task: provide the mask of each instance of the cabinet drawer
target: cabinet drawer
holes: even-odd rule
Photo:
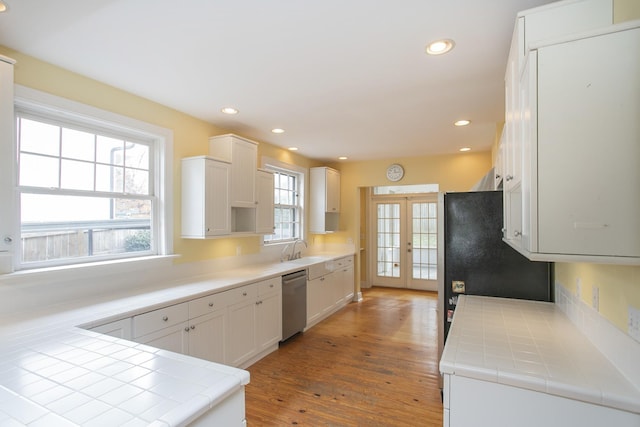
[[[322,263],[313,264],[308,267],[308,280],[312,280],[318,278],[331,272],[334,270],[333,265],[333,261],[320,262]]]
[[[352,256],[347,257],[341,258],[336,261],[338,268],[341,268],[351,266],[353,265],[353,261],[354,261]]]
[[[257,288],[256,284],[251,284],[224,292],[229,295],[227,295],[227,304],[231,305],[243,302],[243,301],[251,299],[253,300],[257,298]]]
[[[281,288],[281,277],[275,277],[270,279],[262,281],[257,283],[258,289],[258,295],[264,295],[273,292],[278,292]]]
[[[139,315],[133,317],[133,337],[135,338],[184,322],[188,320],[188,304],[187,302],[163,308]]]
[[[189,301],[188,304],[189,318],[193,318],[213,312],[220,310],[225,308],[227,304],[228,292],[220,292]]]

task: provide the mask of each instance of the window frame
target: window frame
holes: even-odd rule
[[[120,261],[134,261],[171,255],[173,251],[173,208],[170,197],[172,192],[173,146],[173,132],[169,129],[124,116],[19,85],[15,85],[13,124],[19,112],[30,118],[42,119],[46,122],[52,121],[59,125],[71,124],[73,129],[82,128],[98,133],[109,135],[115,133],[150,143],[150,177],[155,187],[151,224],[154,246],[150,251],[122,254],[55,260],[39,263],[21,263],[20,191],[18,187],[18,177],[19,171],[16,132],[14,128],[13,153],[11,160],[0,160],[0,166],[12,168],[13,182],[0,185],[11,186],[12,201],[11,218],[11,234],[15,236],[13,252],[13,269],[23,271],[46,270],[50,267],[59,266],[72,269],[77,267],[106,262],[111,264]],[[4,187],[1,192],[6,193],[8,188]]]
[[[266,234],[261,241],[264,246],[275,246],[281,244],[287,244],[299,239],[304,240],[306,235],[305,230],[305,187],[308,170],[299,166],[282,162],[272,158],[264,157],[262,161],[262,168],[270,172],[279,172],[297,176],[297,205],[299,220],[299,236],[291,238],[274,240],[269,240]],[[274,201],[274,213],[277,206]],[[274,192],[275,190],[275,179],[274,181]]]

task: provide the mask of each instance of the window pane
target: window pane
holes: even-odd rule
[[[102,163],[117,165],[124,165],[124,141],[122,140],[116,139],[98,135],[97,138],[97,144],[96,161]]]
[[[94,151],[95,143],[94,145],[95,134],[84,132],[66,128],[62,128],[62,157],[81,160],[94,161]]]
[[[49,155],[58,156],[60,152],[60,127],[23,118],[20,118],[19,123],[20,151],[24,151]]]
[[[70,160],[61,160],[61,183],[60,187],[66,189],[85,190],[90,191],[94,191],[94,164],[92,163]]]
[[[97,164],[96,167],[96,191],[113,192],[124,192],[124,180],[123,182],[124,171],[123,167],[112,166]]]
[[[149,194],[149,175],[148,171],[143,170],[129,169],[125,169],[126,173],[125,180],[125,193],[134,194]]]
[[[20,161],[19,184],[23,186],[29,186],[51,188],[59,188],[59,162],[58,158],[47,157],[43,156],[26,154],[20,154]]]
[[[31,262],[104,255],[110,255],[151,250],[152,245],[150,229],[152,205],[150,200],[144,200],[29,194],[21,194],[22,221],[21,228],[23,262],[27,263]]]
[[[125,165],[128,167],[143,169],[148,169],[149,161],[149,147],[146,145],[128,142],[127,142],[125,146]]]

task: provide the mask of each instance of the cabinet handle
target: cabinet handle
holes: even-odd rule
[[[214,303],[213,302],[209,302],[208,306],[209,304],[209,307],[213,307],[214,305]]]
[[[506,177],[506,181],[510,181],[513,180],[513,176],[511,175],[507,175]]]
[[[164,316],[163,315],[162,320],[166,322],[167,320],[168,322],[168,316]]]
[[[522,236],[522,232],[517,230],[514,231],[514,236],[517,237],[518,237]]]
[[[501,178],[501,175],[497,174],[495,177],[496,181],[497,180]]]
[[[270,284],[270,288],[273,288],[274,286],[274,284]]]
[[[319,281],[323,281],[326,279],[323,277],[319,279],[321,280]]]
[[[244,291],[242,295],[244,296],[247,296],[247,293],[245,292]]]

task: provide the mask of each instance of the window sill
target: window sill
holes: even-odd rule
[[[179,257],[179,255],[161,255],[144,257],[113,260],[64,266],[51,267],[17,271],[10,273],[0,275],[0,284],[13,285],[29,284],[33,285],[38,284],[43,284],[47,282],[57,282],[69,280],[95,280],[100,277],[134,273],[141,271],[172,266],[174,259]]]

